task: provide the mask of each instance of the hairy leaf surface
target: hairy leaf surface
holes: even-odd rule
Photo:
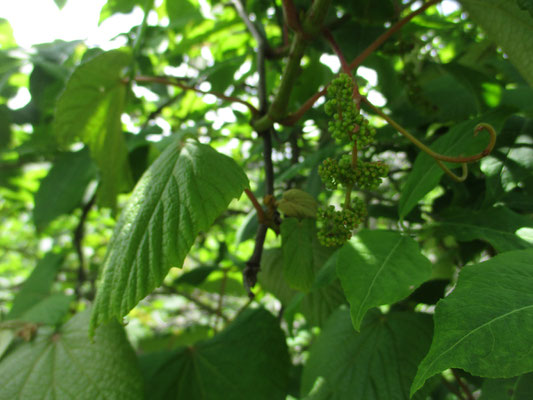
[[[276,319],[264,309],[246,310],[222,332],[211,339],[192,346],[183,347],[173,353],[165,352],[147,355],[142,361],[148,397],[154,400],[188,399],[193,400],[239,400],[243,399],[266,400],[285,399],[289,378],[289,368],[290,362],[284,335]]]
[[[492,378],[507,378],[533,371],[533,359],[530,352],[533,347],[533,290],[533,249],[507,252],[499,255],[490,260],[476,265],[466,266],[460,273],[457,286],[449,296],[438,302],[435,313],[435,336],[430,350],[420,365],[411,392],[416,392],[428,378],[448,368],[460,368],[474,375]]]
[[[354,327],[358,331],[365,314],[369,309],[380,305],[393,303],[408,296],[431,275],[431,262],[421,254],[417,243],[409,237],[393,231],[378,231],[362,230],[340,249],[337,261],[337,274],[350,305],[350,310]]]
[[[96,333],[92,344],[87,334],[90,315],[89,310],[76,315],[57,332],[41,328],[33,341],[21,344],[0,361],[0,374],[2,381],[0,388],[0,400],[23,399],[27,400],[48,399],[63,400],[124,399],[131,400],[142,399],[142,381],[135,354],[126,338],[122,327],[115,321],[99,328]]]
[[[242,170],[232,159],[217,152],[210,147],[193,141],[183,143],[178,140],[170,144],[142,176],[116,225],[104,262],[103,278],[97,293],[92,320],[92,327],[111,318],[124,316],[143,298],[161,284],[170,267],[181,267],[186,255],[199,232],[208,228],[234,197],[238,198],[248,184],[248,180]]]
[[[74,71],[57,103],[55,122],[55,132],[58,139],[63,145],[68,145],[77,139],[82,141],[89,146],[92,156],[100,168],[101,182],[99,189],[99,203],[105,206],[114,207],[116,196],[122,188],[129,187],[131,179],[129,168],[127,162],[127,150],[122,130],[121,117],[124,107],[126,92],[126,86],[121,80],[122,71],[131,63],[131,55],[128,50],[120,49],[100,54],[82,64]]]
[[[409,399],[409,386],[416,372],[416,366],[429,347],[432,333],[431,317],[427,315],[399,312],[383,315],[377,310],[369,312],[362,325],[359,333],[353,330],[349,312],[341,308],[330,317],[317,340],[311,347],[309,359],[304,367],[301,390],[302,395],[309,393],[317,380],[321,381],[321,390],[329,395],[318,398],[332,400],[358,399],[373,400],[405,400]]]

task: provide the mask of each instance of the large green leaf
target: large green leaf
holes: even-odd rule
[[[311,347],[309,359],[304,367],[302,379],[302,395],[308,394],[318,380],[327,396],[319,397],[330,400],[360,399],[371,400],[409,400],[409,386],[416,372],[416,366],[429,347],[432,333],[431,317],[427,315],[402,312],[395,312],[383,315],[377,309],[370,312],[365,319],[359,333],[354,331],[348,310],[340,309],[332,315],[324,327],[319,338]]]
[[[67,153],[63,154],[56,159],[53,166],[47,175],[41,182],[39,189],[35,195],[35,206],[33,212],[34,222],[38,230],[43,230],[52,221],[61,215],[70,213],[75,208],[81,204],[86,188],[89,183],[95,176],[95,171],[87,150],[83,150],[75,153]]]
[[[430,278],[432,270],[430,261],[421,254],[417,243],[408,236],[393,231],[367,230],[362,230],[340,249],[337,261],[337,273],[346,296],[350,304],[350,309],[354,328],[358,330],[367,311],[372,308],[380,305],[393,303],[409,296],[417,287]]]
[[[449,296],[438,302],[435,313],[435,336],[430,350],[420,365],[416,378],[411,389],[412,393],[416,392],[429,377],[448,368],[460,368],[474,375],[492,378],[507,378],[533,371],[533,359],[530,354],[533,347],[533,293],[533,248],[503,253],[483,263],[466,267],[461,271],[456,288]]]
[[[314,254],[313,247],[313,238],[316,234],[315,223],[315,219],[305,218],[300,220],[296,218],[285,218],[281,225],[282,246],[283,258],[283,270],[285,278],[290,287],[307,292],[312,287],[315,276],[315,271],[313,258]]]
[[[162,352],[143,357],[142,364],[146,379],[147,397],[153,400],[170,400],[174,399],[203,400],[239,400],[243,399],[266,400],[285,399],[289,380],[289,370],[290,362],[285,341],[285,337],[279,326],[278,321],[268,312],[263,309],[246,311],[222,332],[208,341],[199,343],[193,346],[183,347],[174,352]]]
[[[21,344],[5,356],[0,363],[0,374],[2,381],[0,388],[0,400],[24,399],[26,400],[41,399],[70,400],[119,399],[131,400],[142,399],[142,380],[135,355],[126,338],[122,327],[115,321],[99,328],[92,344],[87,334],[90,315],[88,310],[75,316],[59,330],[40,328],[36,338],[30,342]]]
[[[126,85],[120,80],[124,70],[131,62],[131,55],[129,51],[123,49],[119,49],[100,54],[77,67],[67,83],[65,90],[58,100],[57,104],[55,122],[55,132],[60,143],[67,145],[78,139],[82,141],[89,146],[92,156],[100,168],[101,182],[99,189],[99,203],[105,206],[114,207],[117,194],[123,189],[129,187],[131,178],[127,162],[127,150],[121,124],[121,117],[124,107],[126,92]]]
[[[25,313],[44,299],[49,296],[51,289],[63,260],[63,255],[50,252],[45,255],[38,263],[30,275],[23,284],[22,288],[15,298],[11,309],[7,315],[7,319],[18,319]]]
[[[453,214],[434,225],[434,229],[440,234],[451,235],[458,241],[470,241],[476,239],[484,240],[490,243],[496,251],[501,252],[528,248],[532,245],[516,235],[516,231],[523,227],[533,227],[533,221],[530,217],[518,214],[504,207],[491,207],[493,208],[483,209],[478,211],[466,210],[455,210]]]
[[[490,39],[500,46],[509,57],[511,61],[521,73],[530,86],[533,86],[533,70],[531,66],[533,63],[533,25],[531,21],[531,17],[526,10],[521,10],[517,3],[513,1],[503,0],[461,0],[461,3],[475,22],[479,24],[488,35]]]
[[[92,327],[111,318],[124,316],[143,298],[161,284],[170,267],[181,267],[186,255],[200,231],[208,229],[218,215],[225,210],[231,200],[240,196],[248,181],[241,168],[230,158],[217,152],[210,147],[193,141],[183,142],[176,140],[170,144],[142,176],[117,223],[104,261],[103,278],[98,289],[93,312]]]
[[[474,137],[474,129],[477,124],[481,122],[492,123],[497,132],[503,122],[504,112],[494,112],[483,117],[471,120],[455,125],[450,131],[440,138],[435,141],[431,146],[432,150],[447,155],[461,155],[474,154],[479,152],[485,148],[489,139],[486,131]],[[438,184],[444,172],[438,165],[435,160],[425,153],[420,152],[416,159],[411,172],[403,188],[399,204],[399,214],[400,218],[404,218],[422,198]]]
[[[531,400],[533,397],[533,373],[528,373],[530,374],[521,375],[517,377],[506,379],[487,379],[483,382],[482,389],[482,395],[479,400]]]

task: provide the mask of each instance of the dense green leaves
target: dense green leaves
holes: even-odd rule
[[[127,163],[127,151],[122,131],[121,120],[126,94],[126,85],[121,80],[124,70],[131,62],[131,55],[127,49],[110,51],[96,56],[81,65],[74,71],[57,103],[55,123],[55,132],[60,143],[67,146],[77,139],[82,141],[89,146],[92,156],[100,168],[101,183],[99,189],[99,203],[105,206],[114,207],[116,196],[122,189],[129,188],[131,178]]]
[[[181,267],[186,255],[199,232],[208,229],[218,215],[225,210],[231,199],[239,197],[248,182],[242,170],[228,157],[220,154],[208,146],[193,141],[185,142],[174,140],[145,173],[137,185],[115,228],[112,240],[108,248],[103,271],[103,279],[98,290],[92,320],[93,327],[112,318],[125,316],[139,301],[161,284],[170,267]]]
[[[183,347],[173,352],[149,354],[143,357],[142,361],[148,397],[154,400],[188,399],[193,400],[217,400],[249,399],[266,400],[285,399],[289,376],[289,358],[284,336],[275,318],[263,309],[246,311],[222,332],[210,340],[187,347]]]
[[[484,240],[491,244],[497,252],[522,249],[531,247],[531,243],[529,243],[516,234],[519,229],[525,227],[533,228],[533,219],[516,213],[504,207],[495,207],[475,211],[469,210],[454,210],[445,218],[435,225],[435,230],[440,234],[453,236],[456,240],[463,241],[470,241],[476,239]]]
[[[57,331],[41,327],[35,339],[29,343],[20,345],[6,355],[0,364],[0,374],[2,381],[0,388],[0,400],[23,399],[47,399],[68,400],[72,399],[89,400],[109,398],[134,400],[142,398],[142,382],[135,355],[128,342],[121,326],[115,321],[99,328],[96,332],[93,344],[89,339],[87,332],[90,314],[88,310],[75,316]]]
[[[431,318],[427,315],[398,312],[383,315],[377,309],[370,312],[362,324],[360,333],[354,332],[348,311],[341,309],[332,315],[324,327],[321,335],[311,348],[309,359],[304,368],[302,380],[302,395],[308,394],[317,382],[323,395],[317,397],[321,399],[337,400],[352,399],[378,400],[385,399],[409,399],[409,386],[416,372],[416,366],[429,347],[432,331]]]
[[[530,333],[533,329],[533,295],[531,289],[533,282],[533,249],[528,249],[503,253],[483,263],[465,267],[460,274],[457,286],[451,295],[438,303],[435,313],[435,336],[429,352],[420,365],[412,389],[413,393],[417,391],[427,379],[439,372],[451,367],[460,368],[475,375],[494,378],[506,378],[533,371],[533,361],[530,356],[533,340]]]
[[[501,46],[516,67],[531,86],[533,86],[533,73],[531,66],[533,63],[533,26],[530,15],[525,11],[520,9],[516,2],[501,0],[461,0],[461,2],[469,13],[473,20],[478,23],[494,42]]]
[[[343,289],[350,304],[350,310],[354,327],[358,331],[366,313],[370,308],[385,304],[393,303],[407,297],[417,287],[429,278],[431,274],[431,265],[428,259],[421,255],[417,243],[409,237],[393,231],[377,231],[362,230],[339,250],[337,262],[337,273],[341,282]]]
[[[487,132],[484,132],[476,136],[473,135],[475,126],[481,122],[488,122],[496,125],[495,128],[498,129],[502,122],[503,113],[494,113],[481,118],[463,122],[452,127],[449,132],[434,142],[431,146],[432,150],[446,155],[473,154],[484,149],[489,140]],[[439,182],[444,172],[432,158],[425,153],[420,152],[413,166],[413,169],[404,185],[401,198],[399,204],[399,214],[400,218],[404,218],[428,192],[434,188]]]

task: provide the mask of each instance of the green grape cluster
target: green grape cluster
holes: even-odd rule
[[[361,224],[367,214],[364,202],[358,198],[351,199],[351,192],[353,188],[366,189],[376,189],[388,172],[388,166],[381,162],[369,162],[358,159],[358,150],[372,143],[376,134],[375,130],[364,117],[360,114],[353,95],[355,86],[353,79],[348,74],[342,74],[333,81],[328,89],[329,100],[325,104],[325,112],[333,119],[328,122],[328,128],[335,140],[351,145],[352,149],[351,153],[342,155],[339,159],[328,158],[318,167],[318,172],[327,189],[334,190],[340,185],[346,189],[346,204],[339,210],[332,205],[318,210],[317,217],[319,226],[318,237],[321,243],[326,246],[339,246],[351,238],[354,229]]]
[[[367,189],[372,190],[377,188],[381,183],[383,177],[387,176],[389,168],[384,162],[367,162],[360,160],[357,161],[357,167],[353,169],[351,154],[345,154],[338,160],[332,158],[328,158],[319,166],[318,171],[320,177],[327,189],[334,190],[340,185],[348,187],[355,185],[361,189]]]
[[[361,148],[373,143],[376,132],[375,128],[371,127],[368,120],[363,117],[360,113],[353,96],[355,85],[353,79],[348,75],[343,73],[333,80],[328,89],[328,95],[330,99],[325,103],[325,113],[333,118],[328,124],[328,130],[335,139],[340,142],[351,142],[352,146],[355,141]]]
[[[332,204],[328,207],[319,209],[317,216],[321,225],[317,234],[321,243],[326,246],[339,246],[345,243],[352,235],[352,231],[363,221],[366,216],[366,208],[362,200],[356,198],[355,204],[350,208],[344,208],[338,211]]]
[[[372,190],[377,188],[382,182],[382,178],[388,175],[389,169],[388,165],[380,161],[376,162],[372,162],[358,161],[358,167],[356,170],[357,178],[355,182],[359,188]]]

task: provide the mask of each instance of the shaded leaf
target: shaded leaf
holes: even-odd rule
[[[421,254],[417,243],[409,237],[393,231],[367,230],[362,230],[339,250],[337,262],[337,273],[346,296],[350,304],[350,310],[354,327],[358,330],[367,311],[372,308],[380,305],[393,303],[407,297],[419,286],[431,276],[432,269],[430,261]]]
[[[333,311],[340,305],[345,303],[345,298],[338,280],[332,279],[332,273],[328,274],[329,269],[323,273],[322,269],[329,265],[333,250],[321,246],[315,237],[313,247],[315,254],[313,258],[316,278],[311,291],[306,294],[297,291],[290,288],[284,278],[283,271],[283,257],[281,248],[268,249],[264,251],[261,261],[261,267],[258,277],[261,286],[278,298],[285,307],[291,307],[293,313],[299,311],[305,316],[309,324],[321,326]]]
[[[33,216],[34,222],[38,230],[41,231],[46,228],[48,224],[60,216],[69,213],[81,204],[88,184],[95,176],[95,170],[87,150],[83,150],[75,153],[65,153],[59,156],[45,178],[41,182],[39,189],[35,195],[35,206],[33,212]]]
[[[161,284],[170,267],[181,267],[186,255],[200,231],[208,229],[218,215],[225,210],[231,199],[238,197],[249,183],[241,168],[230,158],[218,153],[209,146],[192,141],[183,143],[177,140],[168,146],[142,176],[116,225],[104,262],[103,277],[97,292],[92,321],[92,327],[111,318],[124,316],[143,298]]]
[[[411,389],[412,393],[416,392],[428,378],[448,368],[460,368],[474,375],[492,378],[506,378],[533,371],[533,360],[530,353],[533,346],[533,293],[531,289],[533,285],[533,248],[503,253],[483,263],[464,267],[459,276],[456,288],[449,296],[438,302],[435,313],[435,334],[430,351],[419,366],[417,375]]]
[[[495,112],[476,119],[471,120],[460,123],[452,127],[449,132],[434,142],[431,146],[432,150],[446,155],[475,154],[485,148],[489,140],[487,132],[483,132],[476,136],[473,135],[475,126],[481,122],[491,123],[498,132],[505,116],[503,112],[499,114]],[[437,186],[444,172],[430,156],[420,151],[414,163],[413,168],[406,181],[403,187],[399,205],[399,214],[400,218],[404,218],[428,192]]]
[[[527,374],[512,378],[506,379],[487,379],[483,382],[482,389],[482,394],[479,400],[529,400],[533,398],[533,373]]]
[[[349,312],[343,308],[332,315],[325,325],[319,337],[311,347],[310,356],[304,368],[302,379],[302,395],[308,394],[320,377],[322,381],[321,386],[322,396],[315,397],[320,399],[337,400],[353,399],[378,400],[387,399],[393,400],[410,399],[408,389],[416,372],[416,366],[429,347],[432,334],[431,317],[427,315],[401,312],[395,312],[383,315],[377,310],[370,311],[362,324],[360,333],[354,332]]]
[[[49,296],[53,284],[64,259],[63,255],[50,252],[45,255],[38,263],[30,275],[23,284],[22,288],[15,298],[11,309],[7,315],[7,319],[18,319],[29,310],[44,299]]]
[[[0,400],[21,399],[30,400],[48,398],[46,399],[69,400],[75,398],[79,400],[90,400],[108,398],[135,400],[142,399],[142,380],[135,355],[127,340],[122,327],[115,321],[103,326],[96,331],[93,344],[89,339],[87,332],[90,315],[88,310],[76,315],[57,331],[40,328],[36,338],[30,342],[21,344],[7,355],[0,363],[0,374],[2,381],[0,388]]]
[[[290,362],[284,336],[276,319],[264,309],[246,310],[222,332],[211,339],[188,347],[183,347],[176,351],[156,353],[143,357],[142,362],[149,398],[154,400],[189,399],[216,400],[250,399],[265,400],[285,399],[289,378],[289,370]]]
[[[283,258],[283,272],[285,279],[290,287],[307,292],[311,287],[315,278],[315,272],[313,256],[313,237],[316,236],[315,220],[307,218],[300,220],[296,218],[285,218],[281,225],[282,246]]]
[[[518,69],[530,86],[533,86],[533,71],[531,67],[533,63],[533,25],[531,22],[531,16],[525,11],[521,10],[516,2],[504,0],[461,0],[461,3],[475,22],[480,25],[487,34],[490,39],[500,46],[509,57],[514,66]]]
[[[60,323],[67,314],[74,297],[61,293],[57,293],[48,296],[43,299],[30,308],[21,315],[17,319],[24,321],[32,322],[37,324],[52,325],[56,325]]]
[[[504,207],[494,207],[477,211],[469,210],[456,210],[448,217],[434,225],[434,229],[439,233],[445,235],[452,235],[457,241],[471,241],[477,239],[486,241],[492,245],[497,252],[502,252],[528,248],[532,245],[516,235],[516,231],[523,227],[533,227],[533,220],[527,216],[518,214]]]
[[[129,188],[131,179],[127,161],[127,150],[121,124],[121,117],[124,107],[126,92],[126,86],[121,80],[122,71],[131,63],[131,53],[127,50],[119,49],[100,54],[77,67],[67,83],[65,90],[57,101],[55,124],[55,133],[60,143],[67,145],[78,139],[87,144],[90,149],[92,158],[96,161],[100,169],[101,181],[99,188],[99,203],[104,206],[114,207],[117,195],[122,189]]]

